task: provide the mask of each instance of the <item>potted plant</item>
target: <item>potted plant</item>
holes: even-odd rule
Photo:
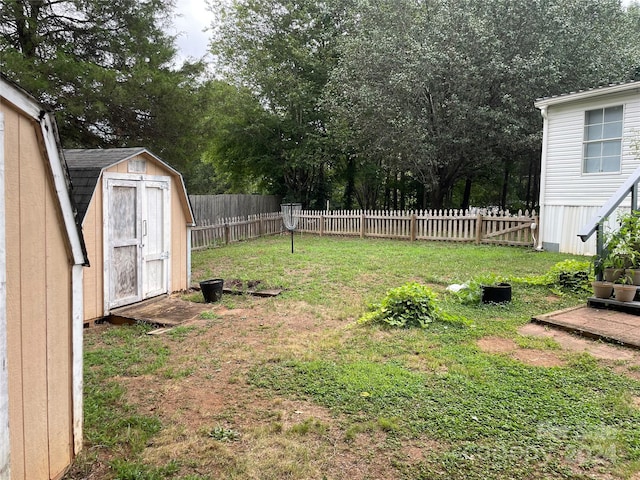
[[[613,284],[614,295],[616,300],[622,302],[628,302],[633,301],[637,291],[637,286],[632,284],[632,280],[629,276],[623,275]]]
[[[636,264],[631,268],[629,268],[625,269],[625,276],[629,277],[631,280],[631,284],[638,286],[640,286],[640,267]]]
[[[599,281],[597,280],[592,282],[593,291],[594,293],[594,297],[599,298],[605,299],[610,298],[613,292],[613,283],[608,281]]]
[[[622,277],[627,277],[626,281],[617,283],[635,284],[636,285],[640,284],[640,271],[637,267],[640,259],[640,252],[636,250],[637,246],[633,243],[629,243],[625,241],[621,241],[611,252],[612,262],[614,268],[613,273],[612,281],[616,282]]]
[[[605,281],[616,282],[621,276],[626,275],[635,276],[640,285],[640,273],[636,274],[634,270],[640,270],[640,212],[636,211],[631,212],[622,214],[618,218],[619,227],[616,231],[606,234],[604,251],[602,256],[594,258],[594,268],[597,275],[601,273]]]
[[[625,267],[625,260],[623,256],[619,255],[619,240],[615,234],[608,234],[605,238],[605,246],[602,255],[596,255],[593,259],[593,267],[596,280],[600,278],[605,282],[612,283],[618,280],[620,276],[624,273]]]
[[[617,256],[613,255],[607,255],[603,261],[603,277],[605,281],[612,283],[617,281],[624,273],[625,269],[624,264],[624,260]]]

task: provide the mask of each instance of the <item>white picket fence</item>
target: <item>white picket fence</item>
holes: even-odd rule
[[[535,212],[519,211],[514,214],[507,211],[490,211],[481,209],[472,211],[453,210],[387,211],[301,211],[297,231],[320,235],[357,236],[361,238],[388,238],[392,239],[465,242],[481,244],[495,244],[519,246],[532,246],[534,241],[531,225],[538,222]],[[252,216],[246,219],[227,219],[223,222],[215,225],[193,227],[192,232],[192,249],[200,249],[266,235],[281,233],[285,231],[279,212]]]

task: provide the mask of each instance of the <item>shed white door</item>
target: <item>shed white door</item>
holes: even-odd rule
[[[169,180],[131,180],[120,178],[108,178],[105,173],[104,203],[105,207],[104,237],[105,245],[104,271],[105,285],[105,305],[107,310],[168,292],[169,240],[170,225],[169,196]]]
[[[169,241],[170,224],[169,197],[169,189],[168,182],[146,181],[144,187],[144,207],[142,256],[143,298],[147,298],[168,292]]]

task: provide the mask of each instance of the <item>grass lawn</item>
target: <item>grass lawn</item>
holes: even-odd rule
[[[587,293],[558,295],[533,280],[570,256],[503,247],[296,236],[295,252],[292,256],[288,236],[276,236],[192,254],[194,281],[209,278],[260,280],[263,287],[284,287],[284,293],[272,299],[224,295],[222,302],[205,306],[199,321],[159,336],[147,336],[150,326],[101,327],[85,331],[85,420],[86,448],[66,478],[171,479],[382,479],[584,479],[631,478],[640,468],[640,387],[638,362],[629,360],[629,352],[619,348],[620,359],[601,360],[586,353],[567,351],[551,338],[527,336],[517,331],[535,315],[584,303]],[[466,323],[434,322],[424,329],[391,329],[356,323],[370,304],[380,302],[387,291],[412,281],[435,290],[440,308]],[[493,275],[513,281],[513,301],[505,305],[464,304],[445,287]],[[537,355],[555,358],[551,364],[522,361]],[[503,351],[487,351],[485,342],[513,346]],[[200,293],[184,296],[200,302]]]

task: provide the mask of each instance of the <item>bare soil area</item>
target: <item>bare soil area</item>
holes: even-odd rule
[[[153,375],[116,378],[127,389],[127,402],[137,406],[140,413],[158,416],[164,427],[144,453],[144,461],[162,466],[172,460],[180,461],[183,475],[200,475],[215,478],[271,479],[296,478],[369,479],[395,479],[398,471],[392,466],[399,454],[405,462],[414,458],[419,461],[424,445],[407,445],[398,453],[384,446],[386,435],[365,429],[347,440],[340,420],[326,409],[312,403],[287,399],[249,385],[246,379],[248,369],[260,362],[275,361],[285,355],[304,356],[311,346],[329,337],[348,335],[347,323],[326,318],[304,305],[277,311],[269,299],[251,298],[240,308],[229,309],[221,305],[202,305],[202,311],[215,313],[217,319],[194,319],[181,325],[194,328],[182,340],[171,339],[166,332],[162,335],[170,349],[176,379]],[[100,458],[100,446],[95,446],[90,456],[94,458],[91,472],[69,478],[97,479],[107,475],[106,458]],[[98,338],[104,330],[119,327],[106,324],[94,327],[87,334]],[[215,441],[215,429],[229,433],[228,441]]]
[[[546,367],[562,366],[567,363],[568,355],[578,353],[587,353],[612,368],[619,373],[627,375],[635,379],[640,379],[640,351],[630,348],[591,339],[535,323],[528,323],[519,329],[518,333],[526,337],[549,338],[554,340],[558,346],[557,350],[543,350],[528,348],[521,348],[514,340],[500,337],[486,337],[478,340],[477,344],[481,350],[490,353],[508,355],[528,365]]]

